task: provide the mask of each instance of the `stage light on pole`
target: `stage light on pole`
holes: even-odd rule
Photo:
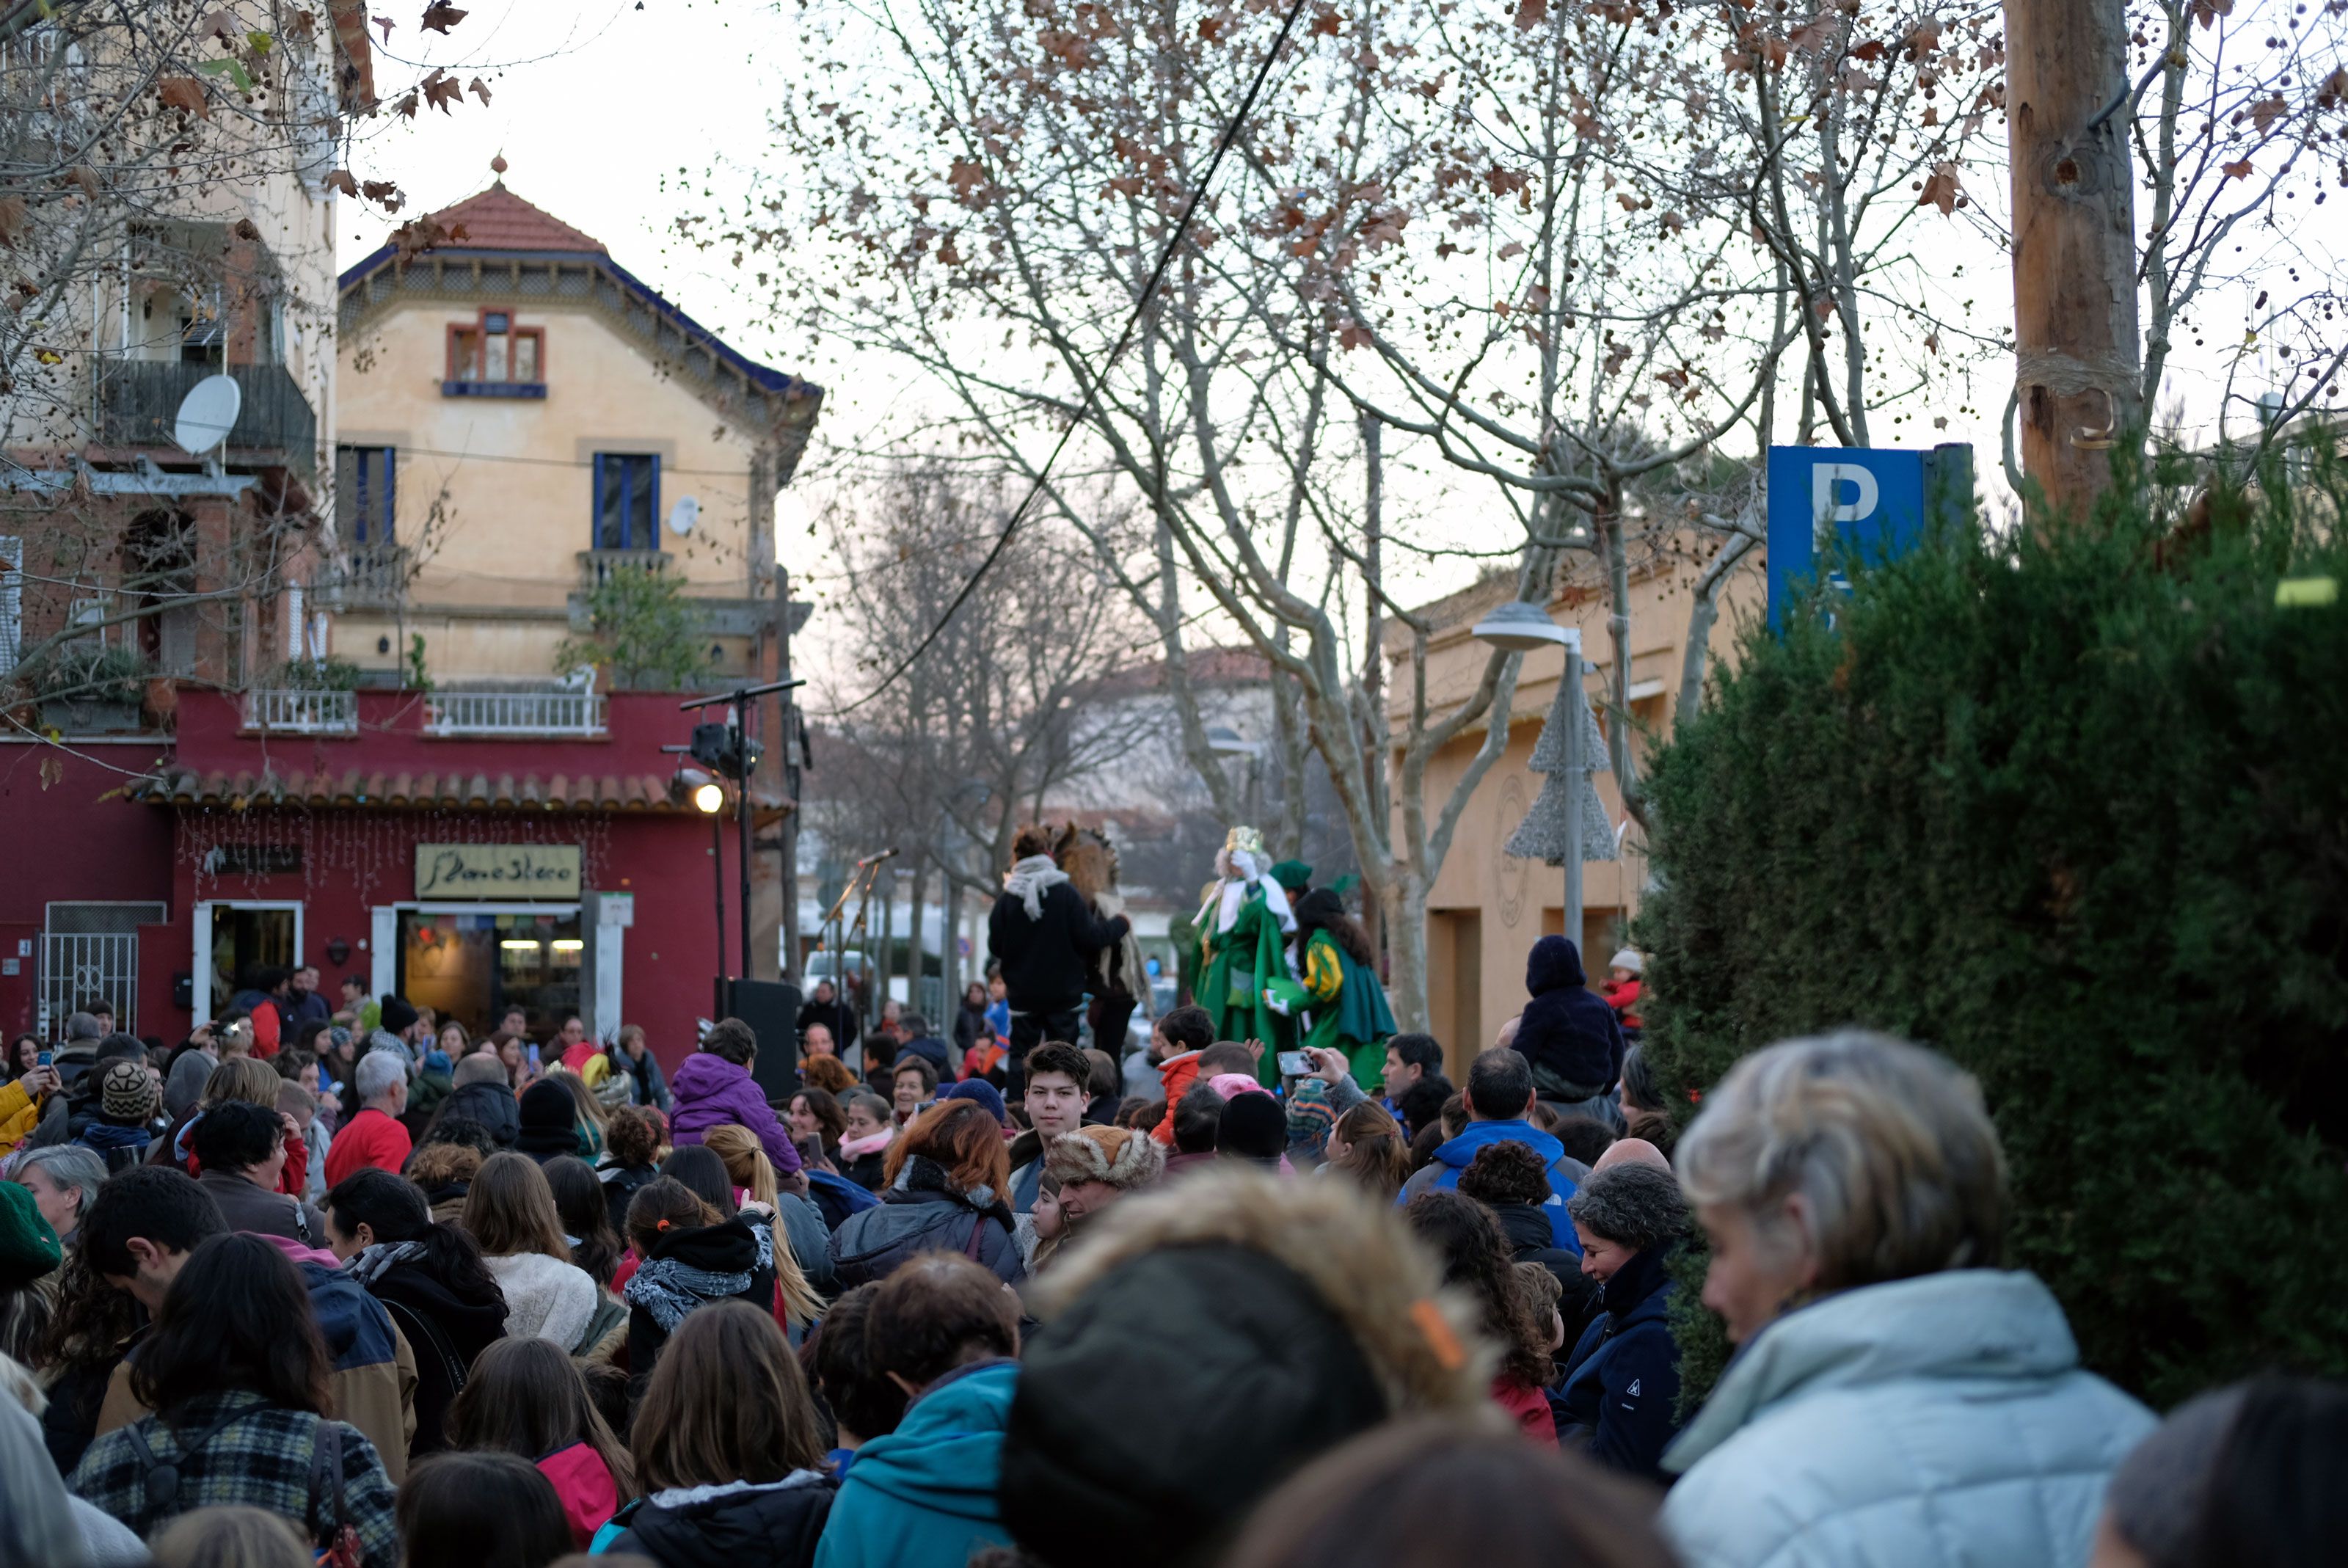
[[[714,815],[723,809],[725,799],[724,789],[714,781],[701,784],[693,790],[692,799],[696,810],[705,815]]]

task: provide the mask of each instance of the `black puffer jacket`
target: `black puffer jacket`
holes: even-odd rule
[[[437,1120],[443,1121],[462,1118],[476,1120],[489,1129],[499,1150],[512,1150],[520,1132],[519,1109],[514,1094],[504,1083],[483,1081],[458,1086],[443,1100]]]
[[[1586,977],[1578,948],[1566,937],[1552,935],[1540,938],[1529,954],[1527,985],[1530,996],[1522,1015],[1513,1047],[1529,1060],[1540,1099],[1572,1101],[1605,1093],[1619,1081],[1626,1045],[1617,1016],[1608,1002],[1586,988]]]
[[[661,1499],[634,1503],[617,1517],[626,1526],[607,1549],[609,1553],[640,1553],[668,1568],[704,1568],[710,1563],[757,1565],[760,1568],[806,1568],[811,1564],[838,1487],[832,1479],[802,1470],[779,1481],[726,1490],[706,1487],[660,1494]]]
[[[881,1205],[850,1215],[831,1237],[830,1249],[841,1291],[883,1279],[906,1259],[924,1252],[951,1251],[972,1256],[1009,1284],[1025,1278],[1025,1267],[1014,1236],[1014,1218],[1003,1202],[984,1189],[968,1195],[953,1189],[944,1170],[922,1155],[907,1160],[895,1183],[881,1192]]]
[[[1081,895],[1064,881],[1045,889],[1039,897],[1040,917],[1030,919],[1021,897],[1007,892],[999,896],[989,916],[990,952],[1000,963],[1010,1007],[1024,1012],[1057,1012],[1080,1007],[1089,984],[1088,959],[1122,936],[1128,926],[1123,915],[1106,921],[1097,918]]]

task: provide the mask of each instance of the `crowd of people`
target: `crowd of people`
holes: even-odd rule
[[[2165,1422],[2082,1367],[2058,1303],[2007,1257],[2007,1171],[1977,1087],[1931,1050],[1861,1032],[1782,1042],[1746,1057],[1694,1108],[1663,1106],[1636,1035],[1643,965],[1617,953],[1609,995],[1589,990],[1574,944],[1548,936],[1529,954],[1526,1008],[1481,1051],[1381,1024],[1342,912],[1308,886],[1294,898],[1293,999],[1277,989],[1281,919],[1239,851],[1219,1011],[1176,1006],[1128,1063],[1067,1038],[1076,1010],[1014,985],[1008,1030],[978,1022],[957,1050],[901,1009],[872,1028],[820,987],[800,1018],[800,1087],[778,1101],[759,1091],[754,1031],[722,1019],[661,1069],[640,1030],[598,1047],[567,1020],[545,1041],[505,1026],[478,1042],[392,995],[308,1018],[289,981],[167,1054],[77,1015],[57,1047],[11,1051],[0,1104],[0,1565],[160,1563],[167,1568],[541,1568],[562,1562],[796,1568],[1338,1568],[1971,1564],[2172,1568],[2348,1562],[2348,1505],[2325,1480],[2348,1461],[2348,1390],[2272,1375],[2194,1400]],[[1078,954],[1120,934],[1023,855],[996,913]],[[1703,1308],[1737,1348],[1701,1400],[1684,1398],[1678,1319]],[[1243,983],[1290,1026],[1291,1070],[1264,1071],[1269,1041],[1222,1034]]]

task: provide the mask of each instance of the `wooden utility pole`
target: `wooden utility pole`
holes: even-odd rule
[[[2112,449],[2143,424],[2133,195],[2136,176],[2129,139],[2128,23],[2123,0],[2005,0],[2017,364],[2022,466],[2056,514],[2081,518],[2110,482]]]

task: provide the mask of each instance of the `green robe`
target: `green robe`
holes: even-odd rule
[[[1306,1047],[1336,1050],[1346,1056],[1354,1083],[1365,1091],[1382,1081],[1385,1041],[1396,1032],[1395,1024],[1375,973],[1356,962],[1327,931],[1314,931],[1307,944],[1304,964],[1308,994],[1312,991],[1316,961],[1323,974],[1333,960],[1341,977],[1334,998],[1311,1003],[1311,1026],[1303,1042]]]
[[[1266,1047],[1257,1065],[1260,1082],[1275,1088],[1279,1080],[1276,1054],[1293,1047],[1296,1026],[1292,1019],[1281,1016],[1265,1003],[1262,993],[1267,975],[1287,979],[1283,936],[1278,919],[1268,910],[1261,888],[1250,888],[1230,929],[1210,937],[1210,956],[1197,1002],[1214,1016],[1217,1040],[1261,1040]]]

